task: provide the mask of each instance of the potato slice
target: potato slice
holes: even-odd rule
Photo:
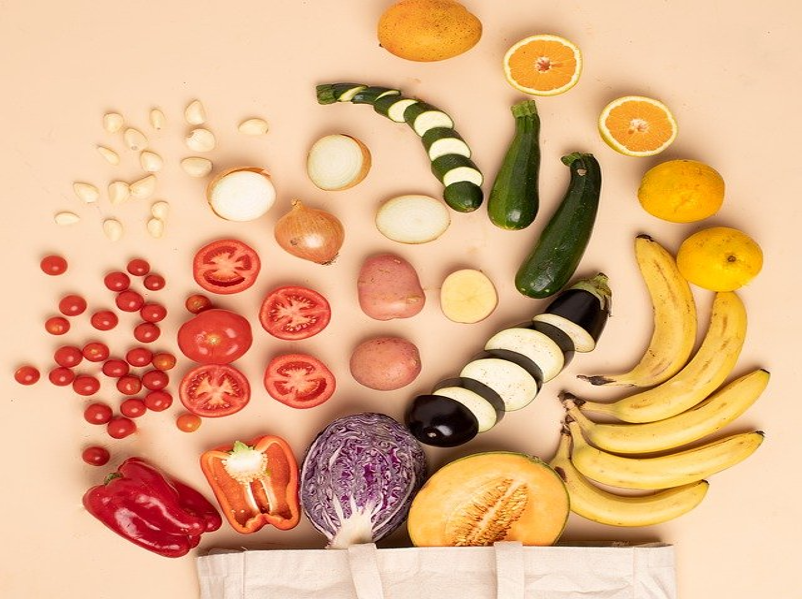
[[[449,320],[459,323],[476,323],[488,317],[495,310],[498,300],[497,292],[491,280],[483,272],[473,269],[463,269],[451,273],[443,282],[440,295],[441,309],[444,314]]]

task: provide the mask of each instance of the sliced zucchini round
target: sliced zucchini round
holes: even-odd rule
[[[547,382],[557,376],[564,367],[565,359],[562,351],[558,345],[544,333],[528,328],[511,328],[500,331],[492,337],[485,346],[485,350],[501,349],[514,351],[531,359],[541,370],[543,374],[543,381]]]
[[[400,96],[400,90],[377,86],[369,86],[355,94],[351,100],[352,104],[373,104],[379,99],[386,96]]]
[[[536,397],[539,391],[539,385],[537,379],[523,367],[513,362],[500,358],[491,357],[477,359],[468,363],[460,373],[460,377],[474,380],[482,383],[497,392],[504,403],[504,409],[508,412],[518,410],[530,404]]]
[[[477,421],[479,433],[487,431],[493,427],[498,421],[498,414],[495,408],[486,398],[479,394],[466,388],[458,386],[450,386],[436,389],[434,395],[446,397],[458,402],[466,407],[473,414]]]
[[[404,112],[404,121],[411,126],[418,136],[423,137],[429,130],[438,127],[454,128],[454,123],[451,117],[446,113],[434,106],[424,102],[418,101],[407,107]]]
[[[448,154],[431,161],[431,169],[434,174],[446,187],[459,182],[470,182],[477,186],[483,185],[483,176],[471,159],[461,155],[455,154]]]
[[[477,209],[482,204],[483,198],[483,192],[481,187],[469,181],[461,181],[448,185],[444,190],[444,199],[449,206],[458,211],[463,212],[470,212]]]
[[[346,91],[339,95],[339,102],[349,102],[360,92],[367,88],[368,86],[361,85],[350,89]]]
[[[471,158],[471,151],[468,145],[454,129],[445,127],[435,127],[426,132],[422,138],[422,141],[431,162],[444,155],[455,154]]]
[[[377,99],[373,104],[375,111],[381,115],[397,123],[404,123],[404,113],[407,108],[412,105],[418,103],[416,99],[406,98],[400,95],[386,95]]]

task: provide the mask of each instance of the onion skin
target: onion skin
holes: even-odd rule
[[[341,222],[333,215],[323,210],[308,208],[298,200],[293,200],[291,210],[279,219],[275,227],[275,237],[279,245],[291,255],[323,265],[331,264],[336,259],[344,240],[344,229]]]

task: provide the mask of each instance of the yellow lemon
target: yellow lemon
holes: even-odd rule
[[[733,291],[747,284],[761,271],[763,263],[763,254],[759,245],[749,236],[740,230],[728,227],[712,227],[698,232],[687,238],[681,245],[677,255],[677,265],[682,275],[693,284],[712,291]]]
[[[720,208],[724,200],[725,186],[724,180],[716,170],[706,164],[692,160],[671,160],[660,164],[647,171],[643,177],[638,193],[639,202],[649,214],[667,221],[682,223],[695,222],[714,215]]]

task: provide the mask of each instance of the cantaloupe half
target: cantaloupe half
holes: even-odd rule
[[[565,528],[570,508],[568,492],[560,476],[548,465],[536,457],[514,452],[486,452],[472,455],[449,463],[434,474],[422,488],[411,505],[407,526],[412,543],[416,546],[480,546],[491,545],[497,541],[520,541],[523,545],[540,546],[551,545],[557,541]]]

